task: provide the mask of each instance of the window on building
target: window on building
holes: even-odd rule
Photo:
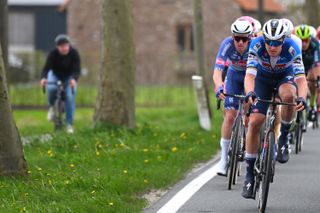
[[[194,49],[193,33],[193,29],[191,24],[180,24],[178,25],[177,26],[177,40],[178,50],[182,52],[185,51],[193,51]]]
[[[34,36],[35,24],[34,15],[31,13],[16,12],[13,12],[9,13],[9,42],[10,46],[28,50],[32,50],[34,47]]]

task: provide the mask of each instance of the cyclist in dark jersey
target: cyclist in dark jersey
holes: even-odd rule
[[[309,84],[308,84],[310,92],[310,105],[311,111],[310,109],[308,117],[310,121],[314,121],[316,117],[316,113],[315,109],[316,105],[316,97],[319,96],[319,88],[317,91],[316,82],[317,78],[320,74],[320,46],[318,40],[312,36],[311,35],[312,33],[309,25],[300,25],[296,27],[295,33],[302,41],[302,54],[305,71]]]

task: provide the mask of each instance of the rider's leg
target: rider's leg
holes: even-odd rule
[[[254,181],[253,180],[254,176],[253,175],[253,166],[256,159],[259,147],[259,138],[261,126],[262,126],[265,119],[265,115],[260,113],[252,113],[250,116],[249,120],[248,131],[246,137],[246,155],[247,169],[246,180]]]
[[[236,114],[236,110],[232,109],[227,109],[225,111],[223,123],[221,129],[221,138],[220,142],[221,150],[221,160],[226,162],[227,160],[228,154],[228,150],[230,142],[231,136],[232,128]]]
[[[262,126],[265,119],[265,115],[260,113],[252,113],[250,116],[249,120],[248,131],[246,137],[246,153],[245,157],[246,163],[246,173],[244,185],[241,195],[245,198],[253,198],[254,175],[254,166],[256,159],[258,155],[259,143],[259,138],[261,126]]]
[[[75,98],[76,88],[72,89],[70,86],[69,82],[69,78],[66,82],[64,82],[65,87],[66,99],[66,119],[67,125],[73,125],[74,118],[75,106]]]
[[[295,112],[295,108],[292,106],[282,106],[281,109],[281,121],[280,134],[278,144],[278,160],[280,163],[284,163],[288,161],[289,159],[288,142],[288,135],[291,127],[293,116]],[[285,102],[290,103],[294,103],[296,95],[296,87],[291,83],[285,83],[279,86],[279,95],[282,101]]]
[[[57,88],[58,88],[56,84],[55,84],[58,80],[57,76],[52,72],[54,71],[49,71],[48,74],[48,79],[47,79],[49,83],[48,83],[47,87],[48,99],[49,106],[51,107],[53,106],[55,101],[57,97]]]
[[[57,97],[57,90],[58,88],[56,84],[55,84],[58,80],[57,78],[52,71],[49,71],[48,74],[48,80],[49,84],[47,86],[48,100],[49,106],[49,110],[47,115],[47,119],[50,121],[53,121],[55,116],[54,107],[53,108],[56,99]]]
[[[316,77],[315,73],[316,73],[314,69],[313,69],[309,70],[309,71],[307,75],[307,79],[309,80],[308,86],[310,91],[310,108],[313,109],[314,109],[316,102],[316,94],[317,90],[316,85]]]

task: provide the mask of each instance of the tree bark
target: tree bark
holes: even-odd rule
[[[319,26],[320,17],[319,14],[319,4],[318,0],[306,0],[305,5],[306,12],[308,21],[308,24],[315,27]]]
[[[202,0],[193,0],[194,23],[193,32],[194,30],[194,41],[196,54],[197,68],[197,74],[201,76],[204,80],[205,96],[206,94],[207,103],[210,117],[211,119],[212,115],[209,98],[208,91],[208,84],[209,86],[208,79],[208,75],[206,71],[207,70],[205,66],[206,62],[205,61],[204,40],[203,25]]]
[[[133,37],[132,0],[104,0],[103,5],[103,19],[104,23],[103,30],[103,39],[104,43],[103,56],[103,63],[101,71],[99,88],[94,119],[94,125],[112,125],[123,126],[131,128],[135,128],[135,101],[134,97],[135,93],[135,50]]]
[[[0,43],[2,47],[3,57],[4,62],[6,70],[8,70],[8,11],[7,0],[0,0]]]
[[[8,91],[4,65],[2,52],[0,46],[0,175],[16,175],[25,174],[27,166],[24,156],[22,144],[21,139],[12,114],[12,110],[8,94]]]

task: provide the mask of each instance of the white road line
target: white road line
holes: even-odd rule
[[[198,190],[210,180],[217,175],[217,170],[218,164],[215,164],[207,170],[202,173],[196,178],[190,182],[183,188],[172,197],[162,208],[157,211],[157,213],[174,213],[178,211]]]

